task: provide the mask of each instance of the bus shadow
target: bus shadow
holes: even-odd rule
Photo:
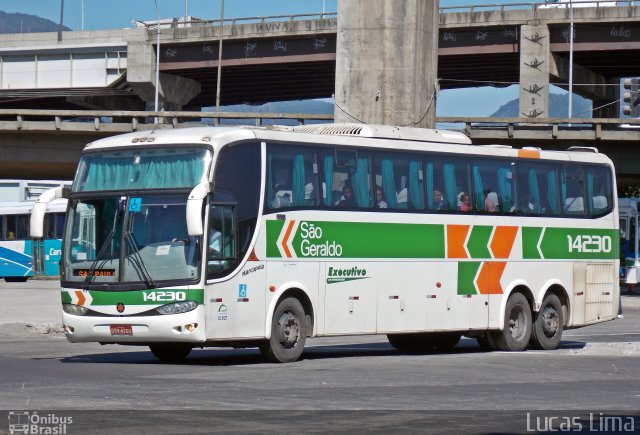
[[[225,348],[214,348],[194,349],[185,360],[177,363],[163,363],[156,359],[147,348],[140,348],[140,350],[133,351],[87,354],[64,357],[59,360],[63,363],[70,363],[98,364],[107,363],[111,364],[176,365],[209,366],[233,366],[267,364],[256,348],[237,349]],[[385,342],[378,342],[332,345],[313,345],[306,348],[300,360],[316,360],[373,357],[394,357],[400,355],[426,356],[431,355],[478,354],[494,352],[480,348],[474,339],[463,339],[458,346],[450,350],[436,350],[416,352],[398,351]],[[587,343],[580,341],[561,341],[560,350],[582,349]]]
[[[148,349],[141,347],[140,350],[120,352],[110,352],[70,356],[61,358],[60,362],[68,364],[130,364],[206,366],[239,366],[246,365],[267,364],[257,348],[236,349],[226,348],[214,348],[194,349],[186,360],[176,363],[163,363],[156,359]],[[402,355],[411,355],[415,356],[426,355],[466,355],[489,353],[493,351],[480,348],[474,339],[463,339],[458,346],[450,350],[435,350],[415,352],[400,351],[395,349],[385,342],[321,345],[314,345],[306,348],[300,359],[310,361],[340,358],[391,357]],[[563,341],[560,345],[561,350],[582,349],[586,343],[579,341]]]

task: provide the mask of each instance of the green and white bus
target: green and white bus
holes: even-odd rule
[[[300,358],[307,337],[385,333],[393,346],[404,351],[454,347],[462,336],[475,337],[485,348],[518,351],[528,348],[557,349],[563,330],[614,319],[618,310],[619,231],[614,169],[610,159],[591,148],[577,148],[563,152],[503,146],[472,146],[468,138],[457,132],[371,125],[331,124],[293,127],[209,127],[138,132],[97,140],[84,148],[69,198],[61,264],[63,323],[69,341],[147,345],[161,361],[181,360],[195,347],[258,347],[271,362],[290,362]]]

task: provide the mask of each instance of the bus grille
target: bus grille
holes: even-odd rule
[[[615,296],[615,288],[617,275],[615,273],[613,264],[601,263],[587,264],[586,275],[586,283],[585,296],[586,300],[585,315],[585,323],[591,323],[599,320],[608,319],[613,317],[613,299]]]

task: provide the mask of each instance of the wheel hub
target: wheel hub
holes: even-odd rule
[[[552,337],[558,332],[560,324],[558,314],[555,309],[551,307],[547,307],[542,311],[543,319],[543,323],[542,325],[544,334],[548,337]]]
[[[294,347],[298,341],[300,326],[296,317],[292,313],[284,312],[280,317],[278,321],[278,336],[280,344],[286,349],[290,349]]]

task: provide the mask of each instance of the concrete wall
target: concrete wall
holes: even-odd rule
[[[437,66],[438,1],[428,2],[417,0],[338,0],[338,24],[336,66],[335,118],[337,122],[359,122],[423,127],[434,127]]]

